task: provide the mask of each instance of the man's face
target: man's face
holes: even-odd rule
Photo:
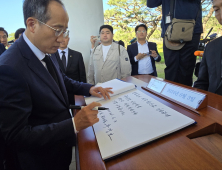
[[[63,49],[67,48],[69,41],[70,38],[68,36],[65,38],[63,38],[63,40],[60,44],[60,48],[65,48]]]
[[[4,31],[0,31],[0,42],[5,46],[7,46],[7,36],[5,32]]]
[[[33,38],[33,42],[36,47],[44,53],[48,53],[50,54],[55,53],[58,49],[60,45],[60,44],[63,40],[63,33],[59,36],[58,37],[55,35],[55,31],[47,26],[38,22],[36,22],[35,27]],[[63,6],[58,3],[54,1],[52,1],[49,3],[48,10],[50,14],[50,19],[44,24],[46,24],[55,29],[59,29],[59,30],[63,29],[65,32],[68,26],[68,21],[69,19],[67,13],[64,9]]]
[[[107,28],[103,28],[100,33],[100,39],[102,43],[109,43],[110,41],[110,44],[113,40],[113,36],[112,32],[108,29]]]
[[[147,34],[147,32],[145,28],[143,27],[139,27],[136,33],[137,40],[138,39],[144,39],[145,41]]]
[[[220,24],[222,25],[222,15],[221,17],[222,13],[222,0],[213,0],[213,8],[215,12],[215,16]]]

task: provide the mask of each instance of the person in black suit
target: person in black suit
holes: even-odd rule
[[[153,76],[157,76],[156,65],[155,67],[155,62],[159,62],[161,60],[161,56],[158,54],[157,47],[156,43],[146,41],[147,31],[147,26],[143,24],[139,24],[141,25],[136,26],[135,31],[137,39],[137,42],[132,44],[127,47],[127,50],[130,60],[132,66],[132,70],[131,75],[148,74]]]
[[[50,54],[54,54],[58,49],[59,45],[68,34],[68,15],[63,4],[60,0],[24,0],[23,7],[24,19],[26,27],[25,33],[6,51],[0,57],[0,130],[7,146],[11,150],[7,153],[6,164],[12,167],[7,169],[20,170],[68,170],[72,154],[72,146],[74,146],[76,141],[76,133],[81,130],[90,126],[99,121],[97,117],[98,111],[92,109],[96,106],[100,106],[99,103],[93,102],[79,111],[73,118],[69,112],[69,105],[67,93],[72,92],[78,95],[88,96],[93,95],[100,97],[109,98],[110,88],[95,87],[89,84],[75,81],[69,78],[63,74],[55,57],[50,57]]]
[[[222,52],[221,44],[222,42],[222,37],[220,37],[207,44],[205,51],[204,49],[204,54],[200,65],[198,77],[197,81],[194,83],[194,87],[214,93],[221,95],[222,95],[222,58],[221,60]],[[222,0],[212,0],[215,13],[215,16],[220,24],[222,25],[222,19],[221,15],[222,11]]]
[[[60,46],[57,52],[56,53],[56,57],[60,66],[60,67],[65,74],[70,78],[77,81],[86,83],[86,76],[85,67],[82,55],[80,52],[73,50],[67,47],[70,39],[69,37],[66,37],[60,45]],[[64,56],[63,58],[63,54],[64,52]]]
[[[4,45],[0,43],[0,55],[6,50]]]
[[[86,83],[86,76],[85,67],[82,55],[80,52],[73,50],[67,47],[69,42],[70,37],[67,37],[63,39],[62,43],[60,43],[60,46],[58,50],[55,55],[62,71],[64,72],[66,76],[72,79],[77,81]],[[69,93],[68,96],[70,104],[75,104],[74,95],[74,94]]]

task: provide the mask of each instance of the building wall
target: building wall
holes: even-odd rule
[[[90,36],[93,35],[98,36],[99,34],[99,27],[104,24],[103,4],[103,0],[63,0],[63,2],[68,13],[69,17],[69,25],[68,25],[70,32],[70,41],[68,46],[72,49],[81,52],[83,56],[85,64],[86,70],[87,71],[88,70],[88,66],[90,54],[91,45],[90,40]]]

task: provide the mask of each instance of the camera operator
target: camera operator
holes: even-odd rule
[[[222,51],[221,47],[222,41],[222,37],[220,37],[207,44],[199,70],[198,79],[194,84],[194,87],[208,91],[214,93],[221,95],[222,95],[222,80],[221,82],[222,74],[222,65],[221,67],[222,61],[221,57],[222,55]],[[215,13],[215,17],[222,26],[222,0],[212,0]]]

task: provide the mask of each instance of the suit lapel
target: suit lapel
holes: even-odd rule
[[[59,71],[60,69],[58,64],[57,63],[57,59],[56,61],[55,57],[51,56],[53,57],[50,57],[50,58],[52,61],[54,65],[55,70],[58,78],[60,89],[64,98],[66,102],[67,103],[68,103],[68,99],[67,92],[65,87],[63,78],[61,72]]]
[[[215,92],[222,86],[221,75],[221,70],[222,64],[221,66],[222,62],[221,64],[222,60],[221,57],[222,53],[222,49],[220,52],[220,54],[218,54],[218,57],[215,57],[216,73],[218,75],[216,75],[218,83],[217,81],[217,83],[218,85],[215,91]]]
[[[58,52],[58,49],[56,53],[55,54],[55,55],[57,59],[57,61],[62,71],[65,73],[65,70],[62,62],[60,58],[60,56]]]
[[[19,40],[23,42],[22,43],[18,43],[18,45],[23,56],[24,57],[27,59],[28,59],[28,67],[48,86],[50,87],[50,88],[61,101],[66,105],[67,105],[66,101],[65,101],[61,92],[60,89],[57,84],[53,78],[43,65],[41,62],[35,55],[26,43],[23,38],[22,36]],[[58,72],[57,69],[55,69],[57,74],[58,76]],[[61,83],[61,80],[59,80],[59,83]]]
[[[66,70],[68,70],[69,69],[74,58],[74,56],[70,53],[70,49],[68,49],[68,62]]]
[[[135,56],[139,53],[138,49],[138,45],[137,41],[134,45],[133,43],[134,50],[133,51],[137,52],[133,55]]]
[[[151,62],[154,70],[155,61],[154,58],[150,56]],[[154,50],[155,49],[150,46],[151,45],[148,41],[148,49],[150,53],[150,50]]]

